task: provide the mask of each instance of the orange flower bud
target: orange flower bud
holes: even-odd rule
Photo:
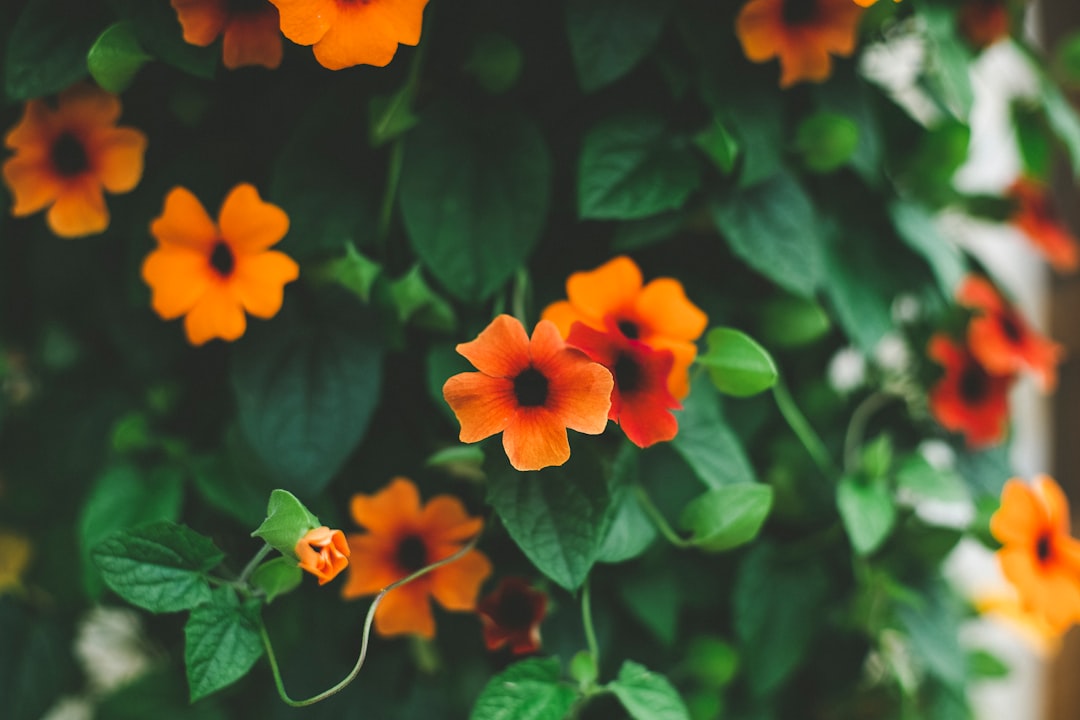
[[[318,577],[320,585],[326,584],[349,565],[350,548],[342,531],[323,526],[309,530],[296,544],[295,553],[299,560],[299,567]]]

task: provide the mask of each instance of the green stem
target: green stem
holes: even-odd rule
[[[240,575],[234,583],[241,586],[246,584],[251,575],[262,561],[273,548],[268,544],[264,544],[243,569]]]
[[[875,392],[867,397],[858,405],[853,413],[845,435],[844,448],[844,456],[845,470],[852,473],[858,469],[860,459],[858,455],[858,450],[864,439],[866,427],[870,418],[878,411],[894,400],[897,396],[882,392]]]
[[[804,446],[814,462],[826,478],[834,481],[838,474],[826,447],[795,403],[781,377],[773,387],[773,395],[779,409],[789,426]]]
[[[302,700],[294,700],[286,692],[276,657],[265,625],[260,618],[260,633],[271,668],[276,688],[282,701],[293,707],[304,707],[312,705],[333,696],[345,688],[357,677],[365,662],[368,650],[371,630],[376,610],[385,595],[392,590],[408,583],[438,568],[460,559],[475,547],[479,539],[479,534],[453,554],[421,569],[383,588],[375,598],[370,606],[364,622],[360,652],[354,667],[345,678],[332,687],[309,698]]]
[[[599,667],[599,648],[592,618],[590,585],[587,580],[582,590],[581,604],[583,623],[587,646],[597,667]]]
[[[528,290],[529,278],[527,271],[524,266],[518,268],[514,279],[512,295],[512,310],[513,314],[524,326],[528,327],[526,313],[526,299]]]
[[[655,505],[648,494],[642,486],[636,485],[634,489],[635,496],[641,506],[659,532],[673,545],[680,548],[687,548],[693,546],[690,542],[684,539],[670,526],[660,510]]]

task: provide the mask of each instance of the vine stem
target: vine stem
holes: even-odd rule
[[[661,535],[674,546],[681,548],[692,547],[691,543],[679,536],[677,532],[672,528],[660,510],[655,505],[645,489],[640,485],[634,485],[635,496],[641,506]]]
[[[587,580],[582,589],[581,605],[583,624],[587,645],[590,653],[597,666],[599,666],[599,648],[592,618],[590,584]]]
[[[827,449],[822,441],[795,403],[781,376],[772,389],[775,401],[781,413],[792,430],[804,446],[819,469],[826,478],[833,480],[837,477],[837,471]]]
[[[894,400],[897,396],[884,392],[875,392],[867,397],[858,405],[853,413],[845,435],[844,448],[844,457],[845,469],[850,472],[857,470],[859,464],[858,449],[864,438],[866,427],[871,417],[877,412]]]
[[[440,567],[456,561],[475,548],[480,536],[478,534],[453,554],[427,566],[383,588],[373,601],[366,616],[362,634],[361,648],[355,665],[345,678],[332,687],[309,698],[301,700],[295,700],[290,697],[285,689],[279,666],[265,625],[260,616],[259,630],[270,665],[276,688],[282,701],[293,707],[305,707],[315,704],[336,694],[345,688],[357,677],[365,662],[369,646],[371,628],[373,623],[376,609],[387,593],[420,577]]]
[[[264,544],[243,569],[240,575],[237,579],[234,584],[239,585],[245,585],[252,574],[265,557],[268,555],[273,548],[268,544]]]

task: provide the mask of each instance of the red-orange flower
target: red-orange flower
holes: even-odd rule
[[[17,217],[30,215],[49,206],[46,221],[52,232],[61,237],[77,237],[103,232],[110,222],[103,192],[124,193],[131,191],[141,179],[147,141],[143,133],[131,127],[115,127],[122,105],[117,97],[93,86],[79,85],[60,93],[55,106],[39,98],[26,103],[22,120],[5,136],[5,145],[16,153],[3,164],[3,179],[15,199],[11,214]]]
[[[267,0],[170,0],[182,27],[185,42],[199,46],[207,46],[223,35],[222,49],[223,63],[227,68],[234,69],[242,66],[259,65],[269,68],[278,68],[282,59],[282,40],[277,9]]]
[[[415,46],[420,40],[423,12],[428,0],[270,0],[279,10],[281,31],[291,40],[301,45],[312,45],[315,57],[324,67],[335,70],[362,64],[384,67],[393,59],[399,44]]]
[[[1052,199],[1046,187],[1037,180],[1021,177],[1007,191],[1006,195],[1017,202],[1016,210],[1011,219],[1013,224],[1023,232],[1035,247],[1058,272],[1074,271],[1080,263],[1080,248],[1076,239],[1063,224],[1058,216]]]
[[[736,21],[736,32],[748,59],[759,64],[778,56],[781,66],[780,87],[787,87],[804,80],[819,82],[829,77],[832,69],[831,55],[848,56],[855,50],[857,25],[864,9],[850,0],[750,0],[741,10]]]
[[[990,282],[984,278],[972,276],[964,281],[957,295],[960,304],[976,311],[968,326],[968,344],[972,353],[990,374],[1007,375],[1026,369],[1032,372],[1043,389],[1049,391],[1057,384],[1056,367],[1062,353],[1062,348],[1033,330],[1016,310],[1004,300]]]
[[[542,320],[536,325],[531,340],[519,321],[507,315],[499,315],[473,341],[457,345],[456,349],[480,371],[462,373],[449,378],[443,386],[443,394],[461,425],[460,440],[469,444],[501,432],[504,449],[513,467],[519,470],[535,470],[565,463],[570,454],[566,428],[589,434],[600,434],[606,426],[613,383],[612,373],[577,350],[567,347],[554,323]]]
[[[628,438],[640,447],[647,447],[658,442],[671,440],[678,431],[677,421],[671,411],[682,407],[668,389],[667,380],[675,357],[669,349],[654,350],[641,341],[628,339],[610,319],[608,332],[600,332],[580,322],[573,323],[567,342],[610,371],[614,380],[608,417],[619,424]]]
[[[349,565],[350,548],[342,531],[322,526],[308,531],[297,543],[294,550],[300,568],[316,576],[320,585],[324,585],[335,577]]]
[[[369,531],[363,534],[350,534],[347,539],[352,552],[343,598],[353,598],[373,594],[427,566],[453,555],[483,528],[483,519],[468,516],[461,502],[450,495],[437,495],[422,506],[416,486],[409,479],[398,477],[375,495],[354,494],[350,510],[355,521]],[[382,636],[409,633],[431,638],[436,632],[429,598],[433,598],[447,610],[468,611],[475,609],[480,586],[491,572],[491,565],[485,554],[471,549],[461,557],[387,593],[375,613],[375,628]]]
[[[517,577],[507,577],[500,582],[496,589],[482,599],[476,607],[482,623],[485,644],[488,650],[494,651],[508,644],[512,653],[521,654],[536,652],[541,646],[540,625],[545,616],[547,608],[547,594],[531,587],[525,579]]]
[[[234,341],[246,331],[245,310],[256,317],[271,318],[280,310],[285,284],[298,278],[298,265],[286,254],[268,249],[283,238],[289,227],[288,217],[279,207],[263,201],[251,184],[240,184],[230,191],[220,210],[218,223],[213,222],[199,201],[191,192],[181,187],[174,188],[166,197],[163,213],[149,227],[159,246],[144,260],[141,277],[152,288],[152,307],[164,320],[183,316],[187,337],[192,344],[200,345],[215,337]]]
[[[930,410],[941,425],[950,431],[963,433],[969,446],[974,447],[993,445],[1001,441],[1006,431],[1008,416],[1008,391],[1015,377],[1011,375],[990,375],[967,348],[955,343],[942,333],[931,337],[928,349],[929,356],[945,367],[945,374],[930,391],[929,400]]]
[[[686,298],[682,283],[672,278],[657,278],[644,285],[640,269],[630,257],[620,256],[591,271],[573,273],[566,282],[567,300],[553,303],[543,311],[542,318],[554,322],[563,336],[568,337],[574,322],[580,322],[599,331],[605,331],[613,323],[628,339],[640,341],[657,350],[669,349],[675,357],[668,378],[668,388],[677,400],[683,398],[689,393],[688,369],[698,352],[695,343],[707,326],[707,315]]]
[[[981,50],[1006,37],[1010,34],[1011,23],[1008,10],[1004,0],[968,0],[960,7],[957,21],[960,32],[975,48]]]
[[[1061,489],[1049,476],[1037,476],[1033,487],[1017,479],[1008,480],[1003,490],[1000,509],[991,517],[990,530],[1003,545],[997,554],[1003,573],[1016,588],[1024,605],[1062,631],[1080,619],[1080,542],[1071,537],[1068,503]]]

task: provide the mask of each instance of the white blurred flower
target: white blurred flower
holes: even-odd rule
[[[891,313],[893,321],[897,324],[909,324],[918,320],[922,313],[922,304],[918,298],[910,294],[905,293],[897,296],[894,300],[891,307]]]
[[[866,363],[862,354],[856,348],[848,347],[839,351],[830,361],[827,372],[828,382],[839,393],[848,393],[858,388],[864,383],[866,374]]]
[[[68,696],[60,699],[42,716],[41,720],[92,720],[94,713],[94,706],[88,698],[84,697]]]
[[[140,618],[136,612],[126,609],[99,606],[90,610],[81,620],[77,629],[74,645],[74,652],[88,680],[91,692],[104,694],[135,679],[149,668],[151,661],[149,648],[143,636]]]
[[[956,457],[956,453],[947,443],[941,440],[931,439],[927,439],[920,443],[917,450],[931,466],[938,470],[948,470],[954,468]]]
[[[873,353],[875,361],[882,369],[896,373],[903,373],[909,367],[911,359],[911,352],[904,338],[897,333],[889,333],[882,337],[875,347]]]

